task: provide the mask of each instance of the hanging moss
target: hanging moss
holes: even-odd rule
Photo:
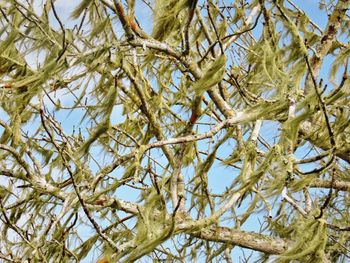
[[[165,241],[169,236],[174,226],[171,221],[167,216],[166,209],[164,204],[163,197],[157,193],[157,191],[153,188],[148,194],[143,207],[139,214],[136,229],[137,229],[136,236],[134,240],[134,244],[135,248],[133,250],[125,260],[125,262],[132,262],[149,253],[157,246]]]
[[[158,40],[166,40],[172,37],[175,37],[181,34],[181,30],[184,24],[185,24],[185,20],[186,16],[181,12],[188,7],[187,0],[169,0],[171,1],[155,0],[154,18],[155,24],[153,30],[152,36]]]
[[[98,125],[94,130],[89,139],[85,141],[85,142],[80,148],[79,152],[83,154],[87,154],[89,150],[89,149],[94,142],[99,139],[99,137],[108,131],[110,127],[110,123],[109,120]]]
[[[84,0],[80,2],[80,3],[71,14],[71,16],[74,20],[75,19],[79,18],[83,11],[91,5],[94,1],[95,0]]]
[[[225,72],[227,59],[225,55],[222,55],[214,61],[209,67],[202,77],[193,84],[193,88],[197,95],[198,94],[203,94],[204,92],[218,84],[223,79]]]
[[[325,249],[327,242],[327,230],[325,222],[322,218],[317,220],[312,216],[307,217],[306,219],[302,218],[297,219],[293,224],[294,230],[291,236],[292,240],[294,241],[294,245],[287,251],[280,256],[277,262],[282,263],[286,263],[292,260],[297,260],[301,262],[310,263],[318,263],[324,262],[325,254]]]

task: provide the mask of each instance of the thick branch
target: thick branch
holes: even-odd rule
[[[349,191],[350,193],[350,182],[348,182],[336,180],[332,183],[332,181],[328,181],[320,179],[316,179],[313,183],[310,184],[310,187],[321,188],[333,188],[339,190],[345,191]]]
[[[317,46],[315,55],[311,59],[311,63],[312,73],[317,80],[325,56],[327,55],[333,44],[337,39],[338,30],[340,29],[342,21],[346,15],[346,11],[347,11],[350,4],[350,0],[339,0],[334,8],[334,10],[329,17],[327,25],[325,30],[322,35],[321,40]],[[312,80],[310,74],[306,80],[305,91],[306,95],[309,93],[312,87]]]
[[[253,233],[222,227],[210,226],[190,235],[192,236],[209,241],[227,243],[225,244],[236,245],[242,247],[269,254],[280,254],[286,251],[290,246],[292,242],[284,239],[266,236],[261,234]]]
[[[309,121],[306,121],[302,122],[299,128],[300,133],[304,138],[305,139],[309,141],[316,146],[324,150],[325,151],[329,151],[327,150],[331,149],[331,145],[329,144],[328,140],[320,140],[318,135],[320,135],[320,131],[319,129],[315,130],[315,128]],[[350,163],[350,149],[344,148],[345,149],[337,150],[335,151],[336,156],[340,158],[349,163]]]

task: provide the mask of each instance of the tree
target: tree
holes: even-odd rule
[[[318,13],[328,19],[322,28],[308,17],[307,12],[289,0],[222,1],[170,0],[143,1],[93,0],[76,1],[68,17],[57,1],[11,1],[0,1],[1,39],[1,105],[0,172],[1,222],[0,259],[10,262],[99,262],[167,261],[171,262],[222,261],[232,262],[231,257],[240,247],[249,249],[259,260],[314,262],[343,262],[349,258],[350,127],[349,86],[347,79],[349,48],[349,0],[320,1]]]

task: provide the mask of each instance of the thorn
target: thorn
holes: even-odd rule
[[[321,78],[319,83],[319,87],[322,87],[323,83],[323,79]]]
[[[344,71],[343,75],[343,79],[347,79],[348,75],[347,76],[348,66],[348,60],[346,60],[345,68]]]

